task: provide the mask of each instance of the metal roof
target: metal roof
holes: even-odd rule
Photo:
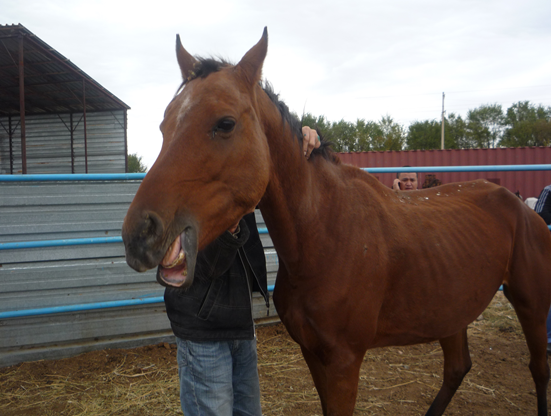
[[[21,106],[20,95],[21,91],[20,78],[20,52],[22,50],[24,74],[24,107],[26,115],[35,114],[45,114],[104,111],[127,109],[131,108],[103,87],[68,59],[47,44],[22,25],[0,25],[0,115],[19,115]]]

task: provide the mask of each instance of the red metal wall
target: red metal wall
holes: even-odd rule
[[[406,165],[415,166],[453,166],[476,165],[511,165],[534,164],[551,164],[551,147],[524,147],[517,148],[478,149],[399,151],[338,153],[342,162],[364,168],[377,167],[400,167]],[[481,178],[490,180],[504,186],[513,192],[519,191],[524,199],[530,197],[538,197],[542,189],[551,183],[551,172],[549,171],[478,172],[435,173],[436,177],[444,183],[467,181]],[[390,187],[397,174],[375,174],[384,184]],[[423,173],[418,174],[419,188],[421,188],[427,174]]]

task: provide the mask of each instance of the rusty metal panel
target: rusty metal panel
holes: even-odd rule
[[[515,148],[475,149],[397,151],[371,152],[338,153],[342,162],[364,168],[375,167],[430,166],[498,165],[551,164],[551,147],[522,147]],[[476,172],[436,173],[436,177],[444,183],[467,181],[478,179],[485,179],[498,183],[513,192],[519,191],[524,198],[533,197],[538,197],[542,189],[551,183],[551,171],[513,171],[511,172]],[[396,174],[377,174],[378,179],[384,184],[390,187]],[[419,174],[419,187],[421,188],[427,174]]]

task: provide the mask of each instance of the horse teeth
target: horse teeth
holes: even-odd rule
[[[170,269],[175,267],[176,266],[181,264],[185,257],[184,253],[182,250],[179,254],[179,255],[170,265],[166,266],[165,267],[165,268]]]

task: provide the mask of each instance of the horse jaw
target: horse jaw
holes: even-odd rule
[[[183,289],[190,287],[193,281],[198,250],[198,237],[196,228],[191,227],[187,227],[175,240],[170,246],[167,251],[157,270],[157,280],[161,285]]]

